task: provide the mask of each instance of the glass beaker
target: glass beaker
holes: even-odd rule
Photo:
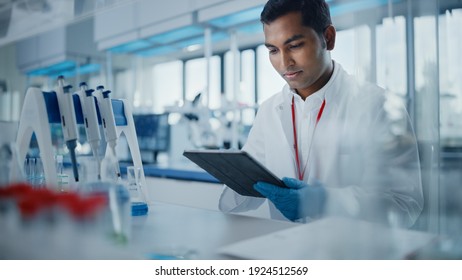
[[[129,192],[132,205],[132,215],[135,216],[144,215],[147,213],[148,209],[146,198],[144,192],[143,186],[141,183],[141,178],[142,174],[141,172],[141,168],[133,166],[127,166],[127,188]]]
[[[100,181],[100,169],[98,161],[95,157],[91,156],[81,156],[78,158],[79,164],[79,173],[81,178],[79,183],[82,184]]]
[[[24,166],[25,173],[27,182],[36,187],[41,187],[45,185],[45,181],[43,165],[40,157],[29,157],[25,159]]]
[[[104,232],[114,241],[119,244],[124,244],[129,241],[131,233],[131,210],[129,193],[124,185],[111,182],[91,182],[84,184],[80,191],[80,192],[87,196],[99,196],[101,195],[107,199],[107,206],[103,214],[103,220],[101,221]]]

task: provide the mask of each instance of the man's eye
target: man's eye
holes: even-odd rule
[[[275,49],[268,49],[270,55],[271,54],[274,54],[278,51]]]
[[[298,43],[300,44],[291,45],[290,48],[291,49],[296,49],[302,46],[302,43]]]

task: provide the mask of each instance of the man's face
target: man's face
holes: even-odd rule
[[[302,25],[302,18],[300,12],[293,12],[278,18],[269,24],[264,24],[265,44],[269,51],[269,56],[271,63],[275,69],[287,82],[291,88],[296,90],[302,97],[306,97],[312,93],[318,90],[327,82],[328,78],[325,81],[326,72],[329,72],[331,62],[330,55],[326,48],[326,42],[311,28]]]

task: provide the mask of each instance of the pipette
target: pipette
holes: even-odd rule
[[[89,143],[92,150],[93,155],[97,162],[98,170],[98,180],[101,176],[101,163],[99,155],[99,141],[101,140],[101,136],[99,128],[98,118],[96,108],[96,103],[95,99],[93,95],[94,89],[88,89],[86,82],[81,82],[79,86],[80,90],[78,93],[81,103],[82,110],[87,138],[88,143]]]
[[[111,91],[108,90],[104,91],[104,86],[98,86],[96,95],[101,115],[105,139],[109,147],[112,151],[112,153],[116,158],[116,148],[118,137],[116,126],[115,119],[112,106],[112,102],[110,96]],[[116,166],[117,178],[121,178],[120,169],[117,161],[116,160]]]
[[[73,87],[70,85],[65,85],[63,76],[59,76],[57,82],[56,93],[58,101],[59,109],[61,117],[61,121],[64,138],[65,142],[70,154],[75,182],[79,182],[79,177],[76,157],[75,153],[75,149],[77,145],[78,132],[77,127],[74,105],[72,95],[69,90]]]

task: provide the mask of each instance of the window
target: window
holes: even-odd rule
[[[450,12],[448,11],[443,15],[441,15],[439,21],[440,29],[439,36],[440,48],[439,55],[440,71],[439,75],[440,83],[440,129],[441,145],[448,148],[458,147],[462,146],[462,83],[460,79],[462,76],[462,71],[460,64],[462,61],[462,31],[462,9],[455,9]]]
[[[198,93],[202,93],[206,90],[207,84],[207,71],[206,58],[198,58],[196,59],[188,60],[185,65],[186,69],[185,84],[185,95],[187,100],[192,101]],[[221,81],[221,72],[220,65],[221,61],[219,56],[212,56],[210,62],[210,87],[209,92],[210,102],[209,104],[211,109],[220,107]],[[204,105],[206,105],[207,100],[207,96],[203,96],[202,99]]]
[[[377,26],[376,30],[377,32],[377,84],[382,87],[398,95],[405,96],[407,91],[407,77],[406,34],[406,22],[403,16],[392,18],[388,18],[384,19],[382,24]]]
[[[236,99],[238,104],[252,106],[255,104],[255,51],[251,49],[245,50],[240,53],[240,85],[238,90]],[[225,59],[225,76],[224,76],[226,99],[231,102],[233,99],[233,58],[231,52],[227,52],[224,57]],[[246,124],[251,124],[253,121],[255,113],[254,109],[246,109],[242,111],[242,121]]]
[[[166,106],[172,106],[178,101],[182,99],[183,85],[183,62],[178,60],[172,61],[155,65],[152,69],[153,80],[152,78],[154,91],[153,94],[153,108],[155,113],[161,113],[165,111],[164,108]]]
[[[362,25],[351,29],[342,30],[337,32],[334,50],[331,53],[332,58],[341,64],[344,70],[362,80],[369,80],[367,81],[375,80],[375,77],[370,77],[371,69],[371,38],[369,26]]]
[[[280,76],[270,63],[266,46],[262,45],[257,47],[257,84],[258,92],[257,101],[260,105],[262,102],[281,90],[285,84],[285,80]]]
[[[241,78],[240,91],[239,102],[245,105],[251,106],[256,104],[255,95],[255,50],[246,50],[241,53]],[[255,115],[255,110],[251,109],[246,109],[242,111],[242,123],[245,125],[252,125]]]
[[[240,98],[237,99],[244,104],[251,105],[255,104],[255,50],[246,50],[241,53],[241,80],[240,93],[241,91]]]

